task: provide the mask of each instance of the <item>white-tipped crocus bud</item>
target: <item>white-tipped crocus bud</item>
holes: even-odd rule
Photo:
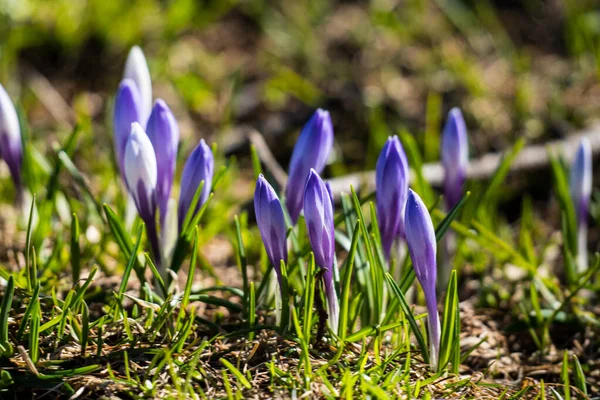
[[[334,274],[333,276],[335,249],[333,207],[330,194],[326,186],[316,171],[311,169],[307,178],[304,193],[304,212],[309,239],[313,250],[317,266],[324,269],[323,280],[328,307],[329,317],[329,324],[332,330],[337,334],[339,318],[339,306],[334,284]]]
[[[395,240],[399,237],[404,237],[404,217],[406,200],[408,195],[409,181],[409,169],[407,159],[403,148],[397,136],[389,137],[379,156],[376,166],[376,196],[377,216],[385,258],[389,260],[392,246]]]
[[[179,216],[179,229],[181,230],[187,214],[196,193],[201,182],[204,181],[204,185],[194,212],[194,216],[198,212],[200,208],[207,200],[211,189],[214,170],[214,160],[212,151],[202,138],[198,145],[190,155],[185,164],[183,170],[180,184],[181,188],[178,208]]]
[[[437,273],[436,260],[436,240],[435,231],[427,208],[419,196],[413,191],[409,189],[405,217],[406,239],[415,274],[424,292],[428,315],[427,317],[429,330],[430,360],[432,367],[436,371],[439,358],[440,338],[441,332],[439,315],[437,307],[436,286]]]
[[[176,119],[167,105],[163,100],[158,99],[155,103],[146,128],[146,132],[154,148],[157,162],[157,200],[160,213],[160,217],[161,223],[165,221],[169,199],[175,172],[177,151],[179,142],[179,128]]]
[[[452,209],[459,201],[463,193],[463,189],[467,171],[468,163],[468,141],[466,124],[460,109],[455,107],[450,110],[443,132],[441,152],[444,171],[444,194],[447,211]]]
[[[591,147],[588,139],[583,137],[572,164],[570,172],[570,191],[575,210],[577,222],[578,249],[577,251],[578,267],[581,273],[587,269],[587,231],[589,207],[592,187],[592,156]]]
[[[138,89],[140,96],[140,123],[144,128],[151,112],[152,106],[152,84],[149,69],[143,52],[140,47],[135,46],[131,48],[126,61],[124,73],[124,79],[132,79],[135,83]]]
[[[286,188],[286,205],[292,221],[295,225],[302,210],[303,204],[303,191],[310,170],[314,169],[317,173],[321,173],[325,165],[333,145],[333,127],[330,116],[328,111],[318,109],[304,126],[292,153],[289,169],[289,176]]]
[[[281,275],[280,260],[287,264],[287,232],[283,210],[278,197],[274,190],[261,173],[256,184],[254,195],[254,205],[257,224],[269,259],[277,275],[278,280],[281,286]]]
[[[126,144],[132,129],[131,127],[134,122],[140,122],[140,98],[139,91],[134,81],[130,79],[124,79],[120,83],[115,100],[113,119],[114,139],[115,150],[117,161],[121,174],[124,174],[123,165]]]
[[[135,122],[131,126],[131,131],[125,148],[124,163],[124,168],[125,180],[129,191],[133,198],[140,216],[147,226],[155,225],[156,209],[157,165],[155,153],[152,145],[148,137],[139,123]]]
[[[0,85],[0,154],[7,164],[12,178],[18,192],[21,192],[21,172],[23,156],[21,133],[18,116],[13,103],[2,85]]]

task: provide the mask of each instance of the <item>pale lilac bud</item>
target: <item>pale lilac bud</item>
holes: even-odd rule
[[[329,324],[333,331],[337,333],[339,313],[339,306],[334,285],[334,274],[333,276],[335,248],[333,206],[329,192],[326,186],[316,171],[311,169],[307,178],[304,193],[304,212],[309,238],[317,266],[324,269],[323,277],[329,312]]]
[[[21,173],[23,154],[21,133],[18,116],[13,103],[2,85],[0,85],[0,154],[7,164],[14,183],[19,192],[21,189]]]
[[[146,132],[154,148],[156,157],[158,178],[157,183],[157,200],[160,212],[161,221],[164,221],[167,213],[167,209],[176,167],[176,159],[179,140],[179,128],[176,120],[166,103],[162,100],[158,99],[155,104],[147,124]]]
[[[151,112],[152,104],[152,84],[149,69],[143,52],[140,47],[135,46],[131,48],[126,61],[124,73],[124,79],[132,79],[135,83],[138,89],[140,96],[140,123],[144,128]]]
[[[577,254],[577,264],[579,272],[583,272],[588,269],[587,242],[588,214],[592,187],[592,156],[591,147],[588,139],[584,137],[581,141],[580,145],[574,158],[570,173],[570,191],[575,210],[577,221],[577,241],[578,245]]]
[[[214,169],[214,160],[212,152],[209,146],[202,139],[198,145],[189,156],[184,166],[181,179],[181,187],[178,210],[179,212],[179,227],[181,231],[183,224],[196,192],[201,182],[204,181],[204,185],[194,212],[194,216],[207,200],[210,193]]]
[[[117,163],[122,176],[124,174],[123,167],[123,163],[125,156],[125,147],[131,133],[131,124],[135,122],[140,123],[140,93],[134,81],[130,79],[123,79],[119,85],[115,99],[115,108],[113,116],[113,125],[114,133],[115,151],[117,158]]]
[[[430,350],[430,360],[433,368],[437,370],[441,333],[439,315],[437,307],[436,288],[437,271],[436,262],[436,237],[432,221],[427,208],[419,196],[413,191],[409,189],[408,200],[407,198],[405,221],[406,239],[415,274],[424,292],[428,315],[428,319]]]
[[[592,157],[590,144],[588,139],[584,137],[581,142],[573,161],[570,173],[570,190],[576,212],[578,224],[586,224],[587,222],[592,185]]]
[[[389,137],[379,156],[376,166],[376,201],[378,222],[382,240],[382,245],[386,259],[389,259],[393,243],[398,238],[404,237],[404,217],[406,200],[408,195],[409,181],[409,169],[406,155],[398,137]]]
[[[328,111],[318,109],[304,127],[293,150],[289,168],[289,176],[286,188],[286,205],[292,221],[295,225],[302,209],[303,205],[303,190],[310,170],[314,169],[317,173],[321,173],[325,165],[333,145],[333,127],[330,116]]]
[[[462,196],[468,165],[468,141],[466,125],[462,114],[459,108],[452,108],[448,114],[448,118],[445,126],[443,132],[441,153],[444,170],[444,195],[447,209],[449,210],[455,206]]]
[[[124,170],[125,180],[129,191],[133,198],[141,218],[148,225],[155,225],[156,209],[157,166],[156,157],[151,142],[139,123],[135,122],[131,125],[131,131],[125,148],[124,163]]]
[[[283,210],[278,197],[274,190],[261,173],[256,184],[254,195],[254,205],[257,224],[269,259],[275,270],[279,281],[281,284],[281,274],[280,261],[283,260],[287,265],[287,241],[286,232],[287,232]]]

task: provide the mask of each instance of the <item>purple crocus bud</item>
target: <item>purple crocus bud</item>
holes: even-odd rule
[[[439,315],[437,307],[436,286],[437,269],[436,264],[436,238],[434,228],[427,208],[419,196],[410,188],[406,205],[406,217],[405,221],[406,239],[415,274],[423,289],[428,313],[429,340],[430,346],[430,360],[433,370],[437,369],[441,333]]]
[[[468,161],[468,142],[466,125],[460,109],[455,107],[450,110],[446,124],[443,131],[441,154],[444,171],[444,194],[447,210],[452,209],[459,201],[463,193],[463,188],[466,176]]]
[[[332,330],[337,334],[339,317],[339,306],[337,296],[334,285],[333,270],[336,266],[334,265],[335,247],[333,207],[329,191],[317,172],[313,169],[311,169],[307,178],[304,193],[304,211],[309,238],[317,266],[324,270],[323,279],[328,306],[329,316],[329,324]]]
[[[12,178],[17,190],[17,195],[19,199],[21,195],[21,171],[23,155],[21,133],[18,116],[13,103],[2,85],[0,85],[0,156],[4,159],[8,166]]]
[[[212,151],[202,138],[198,145],[189,156],[184,166],[181,179],[181,189],[178,208],[179,216],[179,229],[182,230],[185,218],[193,200],[195,194],[201,182],[204,181],[204,185],[194,212],[195,215],[207,200],[211,189],[214,167],[214,161]]]
[[[286,187],[286,206],[294,225],[297,221],[303,206],[303,192],[308,174],[312,168],[318,173],[322,172],[333,145],[333,127],[330,116],[328,111],[318,109],[304,126],[292,153],[289,169],[289,174],[288,183]]]
[[[399,237],[404,237],[404,220],[405,206],[408,193],[409,183],[409,170],[406,155],[400,141],[396,135],[388,139],[379,156],[376,166],[376,201],[378,222],[381,235],[383,248],[385,257],[389,260],[392,246],[395,240]]]
[[[155,223],[156,211],[157,163],[155,153],[151,143],[148,137],[139,123],[135,122],[131,125],[131,131],[125,148],[124,163],[124,170],[125,180],[129,191],[132,195],[139,214],[142,219],[147,225]]]
[[[123,166],[125,149],[128,139],[132,129],[131,126],[134,122],[140,122],[140,94],[134,81],[130,79],[124,79],[119,86],[115,100],[113,120],[114,140],[115,151],[119,168],[122,175],[124,174]]]
[[[286,232],[287,232],[283,210],[278,197],[274,190],[261,173],[256,184],[254,195],[254,204],[256,219],[268,257],[276,272],[279,283],[281,284],[281,276],[280,261],[283,260],[287,265],[287,241]]]
[[[158,177],[157,184],[157,200],[160,212],[161,225],[164,222],[167,212],[168,203],[175,172],[177,151],[179,140],[179,128],[176,120],[166,103],[162,100],[158,99],[155,104],[147,124],[146,132],[154,148],[156,157]]]
[[[140,47],[135,46],[131,48],[126,61],[124,73],[124,79],[132,79],[135,83],[138,89],[140,97],[140,123],[144,128],[151,112],[152,106],[152,84],[149,69],[143,52]]]
[[[588,139],[584,137],[581,142],[573,161],[570,173],[570,190],[576,214],[578,233],[578,250],[577,255],[579,272],[584,272],[587,268],[587,234],[588,216],[592,185],[592,156],[590,144]]]

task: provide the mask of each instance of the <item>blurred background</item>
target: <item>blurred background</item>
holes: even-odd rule
[[[218,144],[224,153],[248,154],[240,145],[239,126],[251,126],[263,133],[285,169],[299,129],[317,106],[330,109],[336,131],[336,150],[329,176],[374,167],[376,157],[387,136],[404,129],[414,134],[427,162],[439,159],[439,133],[447,111],[454,106],[462,107],[469,128],[472,156],[508,148],[520,136],[533,143],[559,138],[593,123],[600,115],[600,2],[592,0],[397,0],[347,1],[301,0],[289,1],[175,0],[0,0],[0,81],[25,110],[33,139],[48,144],[65,134],[76,119],[92,129],[90,153],[97,162],[111,161],[112,153],[97,152],[98,148],[110,149],[112,102],[130,46],[140,45],[146,54],[154,84],[154,97],[164,98],[174,111],[181,126],[185,155],[202,136]]]

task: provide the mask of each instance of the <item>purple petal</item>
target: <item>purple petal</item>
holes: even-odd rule
[[[305,185],[307,177],[311,169],[314,169],[317,173],[321,173],[325,165],[333,144],[333,127],[329,113],[323,109],[318,109],[304,127],[294,148],[290,162],[288,183],[286,187],[286,205],[293,223],[296,223],[303,206],[303,189]]]
[[[130,79],[124,79],[120,84],[116,95],[113,120],[114,140],[115,150],[119,167],[122,175],[124,172],[123,168],[125,148],[129,136],[131,132],[131,126],[134,121],[140,123],[140,94],[134,81]]]
[[[376,167],[376,199],[378,223],[382,239],[382,244],[385,256],[389,259],[393,242],[399,237],[404,237],[404,213],[406,201],[408,194],[409,173],[407,160],[402,146],[397,136],[388,139],[379,156]]]
[[[202,139],[198,145],[189,156],[184,166],[181,181],[181,188],[178,211],[179,213],[179,226],[182,230],[184,221],[197,189],[202,181],[204,181],[204,185],[197,205],[193,213],[196,214],[207,200],[211,189],[214,170],[214,160],[212,152],[209,146]]]
[[[257,181],[254,197],[254,204],[257,223],[268,257],[276,272],[279,281],[281,284],[281,276],[280,261],[283,260],[287,265],[287,239],[286,235],[287,231],[282,207],[278,198],[273,188],[261,174]]]
[[[457,204],[463,194],[463,190],[468,164],[468,142],[466,125],[460,109],[454,108],[449,112],[447,121],[443,132],[441,153],[445,176],[444,179],[444,195],[447,209],[449,210]]]
[[[159,206],[162,222],[165,218],[175,172],[177,151],[179,140],[179,128],[176,120],[166,103],[162,100],[158,99],[155,104],[147,124],[146,132],[153,146],[156,155],[158,176],[157,187],[157,201]]]

